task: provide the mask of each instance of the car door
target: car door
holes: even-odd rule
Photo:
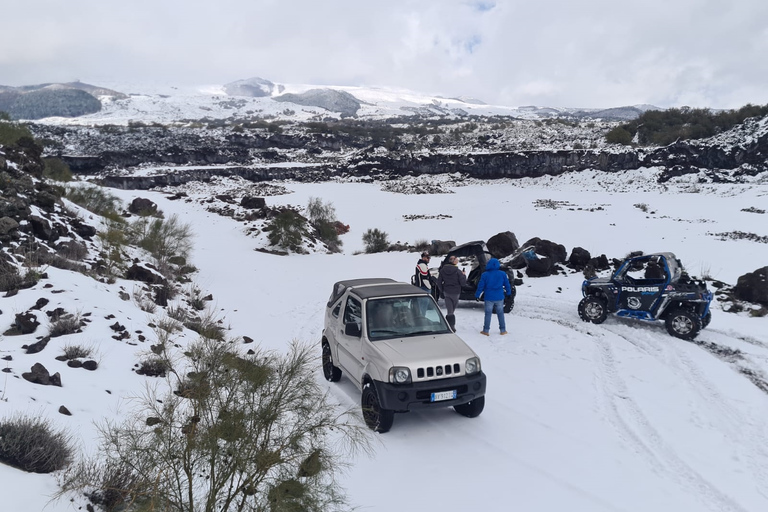
[[[338,345],[338,357],[339,363],[343,370],[353,379],[355,383],[359,384],[363,366],[362,345],[363,341],[362,334],[362,304],[360,300],[352,295],[348,295],[343,306],[342,321],[339,325],[338,331],[335,334]]]

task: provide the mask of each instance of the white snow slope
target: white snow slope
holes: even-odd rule
[[[724,312],[716,302],[711,325],[692,343],[670,337],[662,325],[611,318],[599,326],[580,322],[576,311],[583,275],[523,279],[514,311],[506,317],[510,336],[500,337],[494,321],[490,338],[480,335],[483,312],[475,303],[463,304],[456,313],[458,333],[480,356],[488,379],[487,403],[481,416],[470,420],[448,409],[397,414],[391,432],[376,436],[375,453],[355,459],[353,470],[340,477],[354,506],[361,511],[486,511],[763,512],[768,509],[768,396],[739,371],[743,368],[768,376],[768,318]],[[268,205],[305,205],[311,196],[333,202],[339,220],[351,225],[342,253],[278,256],[255,251],[256,240],[244,234],[244,224],[206,211],[198,199],[220,192],[202,187],[186,201],[170,201],[163,192],[114,191],[123,198],[149,197],[168,215],[178,213],[197,232],[192,263],[199,268],[195,284],[215,298],[211,310],[225,318],[231,337],[247,335],[263,346],[283,350],[293,338],[317,343],[317,377],[344,409],[358,405],[360,396],[346,376],[337,384],[322,381],[319,344],[325,303],[335,280],[363,277],[390,277],[407,281],[417,260],[416,253],[360,254],[362,233],[371,227],[386,230],[391,241],[446,239],[461,243],[512,230],[521,242],[535,236],[617,258],[633,250],[675,252],[693,275],[707,274],[733,285],[738,276],[768,264],[768,244],[742,240],[722,240],[711,234],[737,230],[766,236],[766,214],[743,212],[744,207],[766,208],[767,185],[711,185],[692,192],[691,185],[670,183],[665,191],[652,186],[653,170],[619,176],[587,173],[534,180],[479,182],[453,189],[454,194],[406,195],[383,192],[378,184],[342,183],[284,184],[292,194],[266,197]],[[16,312],[27,311],[40,296],[52,300],[46,309],[61,306],[93,314],[84,332],[55,339],[42,353],[27,355],[19,348],[36,335],[0,339],[0,356],[11,355],[0,395],[0,417],[17,412],[42,415],[75,433],[86,451],[96,446],[93,422],[125,413],[130,396],[141,393],[150,378],[135,375],[130,369],[153,340],[147,324],[154,317],[116,296],[120,286],[133,294],[134,283],[102,284],[77,274],[48,268],[52,288],[44,288],[45,281],[0,302],[4,331]],[[63,512],[85,506],[81,498],[48,503],[56,484],[53,475],[31,475],[0,464],[1,510]],[[64,343],[92,345],[101,365],[95,372],[69,368],[54,359]],[[63,388],[43,387],[17,378],[37,361],[62,374]],[[127,327],[133,338],[116,342],[108,325],[118,321]],[[706,348],[716,345],[742,351],[738,357],[721,358]],[[402,215],[441,215],[449,218],[407,221]],[[539,199],[561,201],[559,208],[539,208]],[[186,330],[177,341],[182,344],[195,338]],[[67,405],[73,416],[58,415],[59,405]],[[149,338],[143,343],[136,340],[137,329]],[[632,175],[637,187],[625,186]]]

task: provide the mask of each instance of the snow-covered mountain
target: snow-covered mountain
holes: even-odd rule
[[[353,116],[364,119],[382,119],[402,116],[428,118],[467,118],[471,116],[500,116],[521,119],[544,119],[556,117],[579,119],[628,120],[655,106],[643,105],[593,109],[489,105],[477,99],[448,98],[392,88],[341,86],[320,86],[308,84],[277,84],[262,78],[255,77],[220,85],[186,86],[144,83],[139,84],[100,82],[99,86],[121,94],[96,93],[102,102],[102,110],[85,116],[44,119],[47,123],[91,125],[106,124],[126,124],[130,122],[147,122],[168,123],[204,119],[253,119],[294,120],[302,121]]]

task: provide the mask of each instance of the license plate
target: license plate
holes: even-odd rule
[[[431,395],[431,402],[455,399],[457,396],[457,390],[452,390],[448,391],[433,393]]]

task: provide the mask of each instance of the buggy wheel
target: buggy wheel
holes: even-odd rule
[[[711,321],[712,315],[711,311],[708,311],[701,321],[702,323],[702,329],[707,327]]]
[[[687,309],[677,308],[668,313],[665,319],[665,323],[668,333],[673,336],[685,340],[691,340],[697,336],[702,326],[702,320],[695,314]]]
[[[485,397],[481,396],[467,403],[454,406],[454,410],[458,413],[466,417],[471,418],[476,417],[480,415],[484,408]]]
[[[579,316],[583,321],[590,322],[597,324],[603,323],[607,317],[607,308],[606,301],[602,298],[596,296],[590,295],[581,300],[578,306],[578,312]]]
[[[322,366],[325,379],[330,382],[336,382],[340,380],[342,373],[341,369],[335,366],[333,361],[330,347],[328,343],[324,341],[322,345]]]
[[[377,432],[382,433],[388,432],[393,424],[394,416],[394,411],[381,408],[381,405],[374,385],[370,381],[364,385],[362,393],[361,402],[362,412],[365,423],[371,429]]]

